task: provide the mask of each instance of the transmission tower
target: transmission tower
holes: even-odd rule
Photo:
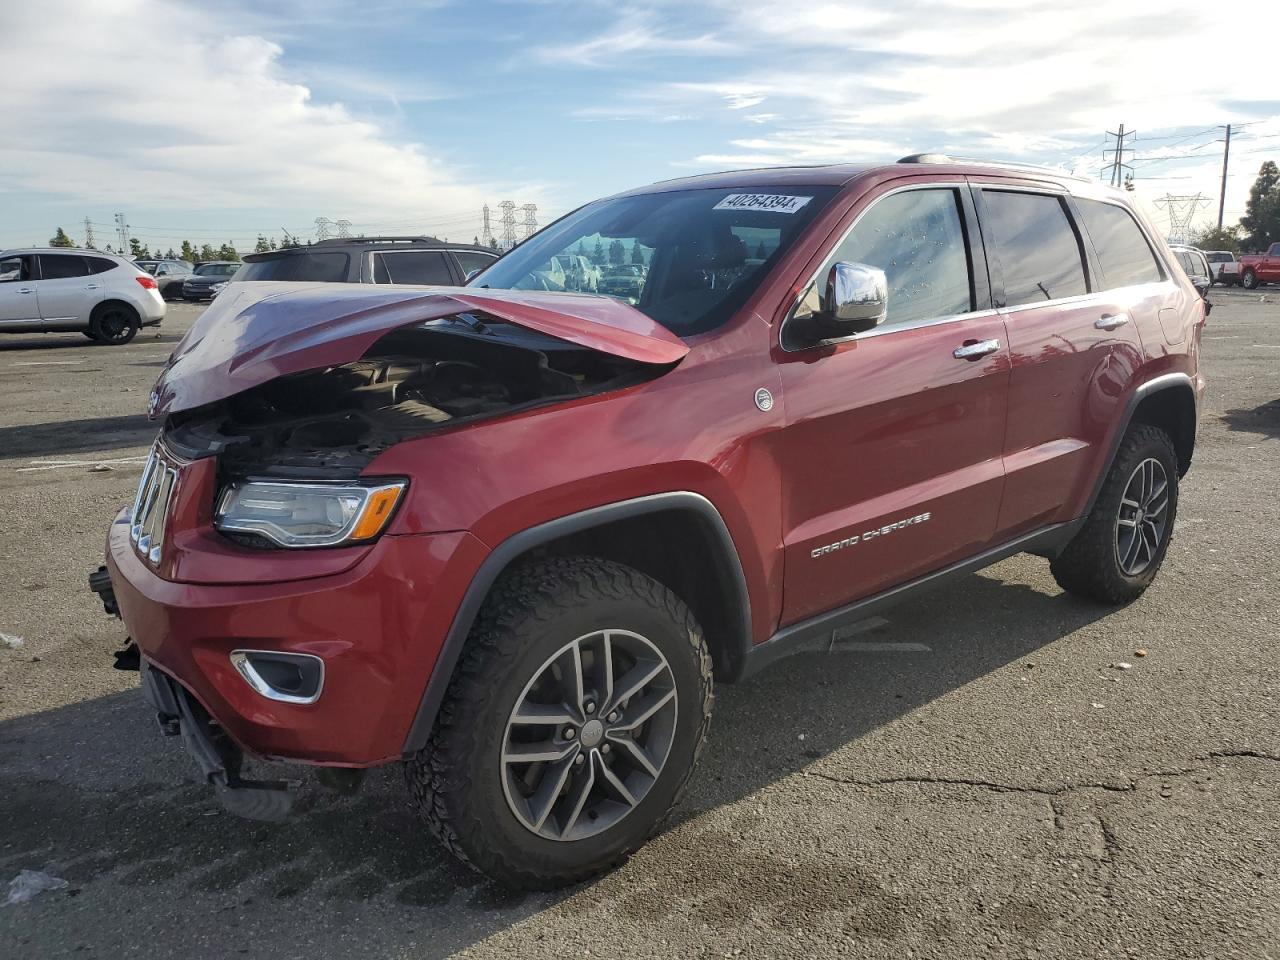
[[[317,241],[322,241],[329,238],[329,229],[332,223],[327,217],[322,216],[315,218],[315,232]]]
[[[338,219],[335,224],[337,229],[337,234],[339,238],[350,238],[351,234],[350,231],[351,221],[344,219]]]
[[[515,215],[516,203],[509,201],[501,201],[498,205],[502,212],[501,220],[502,230],[502,238],[501,245],[503,250],[509,250],[516,245],[516,222]]]
[[[1168,194],[1154,201],[1156,206],[1167,209],[1169,217],[1168,240],[1172,243],[1188,243],[1190,236],[1192,223],[1197,212],[1209,203],[1209,199],[1198,192],[1195,196],[1176,196]]]
[[[128,225],[125,221],[125,214],[121,212],[114,213],[114,221],[116,225],[116,231],[119,243],[119,249],[121,253],[127,256],[130,250],[128,230]]]
[[[537,230],[536,214],[537,208],[535,204],[525,204],[520,208],[524,215],[522,240],[527,239],[533,235]]]
[[[482,229],[480,237],[482,243],[487,246],[494,247],[494,239],[492,233],[490,218],[490,208],[487,203],[482,206]]]
[[[1112,186],[1120,187],[1125,185],[1126,171],[1132,176],[1132,166],[1126,162],[1126,154],[1132,156],[1133,148],[1126,145],[1126,141],[1136,137],[1136,131],[1125,131],[1125,124],[1120,124],[1118,132],[1106,132],[1105,137],[1114,138],[1114,143],[1108,142],[1104,149],[1104,160],[1107,161],[1101,172]]]
[[[88,249],[97,249],[92,224],[87,216],[84,220],[84,246]]]

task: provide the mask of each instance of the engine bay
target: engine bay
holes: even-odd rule
[[[206,407],[171,415],[163,430],[167,447],[190,459],[217,455],[223,476],[280,476],[343,479],[355,477],[377,454],[406,439],[551,402],[560,402],[626,386],[660,374],[664,370],[580,347],[507,324],[467,317],[465,322],[434,322],[397,330],[380,339],[361,359],[350,363],[281,377]]]

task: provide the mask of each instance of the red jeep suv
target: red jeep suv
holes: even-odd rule
[[[234,284],[195,324],[173,354],[150,400],[162,428],[134,502],[110,527],[106,566],[91,581],[137,642],[144,688],[166,732],[181,736],[228,809],[268,820],[288,813],[295,785],[242,778],[243,755],[316,765],[328,786],[355,788],[362,768],[402,761],[423,818],[455,854],[507,884],[536,887],[581,880],[616,863],[654,832],[688,780],[711,720],[713,682],[732,682],[923,589],[1024,551],[1045,556],[1063,589],[1106,604],[1131,602],[1152,582],[1167,550],[1196,435],[1203,301],[1126,194],[1042,169],[920,156],[890,164],[739,171],[662,183],[582,206],[508,253],[463,288]],[[639,282],[618,297],[550,288],[553,258],[635,267]]]

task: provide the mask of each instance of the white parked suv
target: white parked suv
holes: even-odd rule
[[[142,326],[159,325],[167,312],[156,279],[125,258],[90,250],[59,248],[33,248],[0,251],[0,332],[80,332],[94,341],[117,345],[130,342]]]

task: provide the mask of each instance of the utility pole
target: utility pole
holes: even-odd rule
[[[515,213],[516,205],[513,200],[501,201],[498,205],[502,213],[501,219],[502,231],[502,247],[504,251],[509,250],[516,245],[516,224]]]
[[[1111,155],[1113,159],[1103,167],[1103,174],[1109,170],[1108,181],[1113,187],[1120,187],[1124,185],[1125,178],[1124,171],[1133,169],[1125,161],[1125,152],[1132,153],[1133,148],[1125,146],[1125,140],[1136,137],[1136,131],[1130,131],[1126,132],[1125,125],[1121,123],[1118,132],[1107,132],[1106,136],[1115,138],[1114,150],[1107,148],[1103,156]]]
[[[494,244],[490,220],[490,208],[487,203],[482,206],[482,228],[480,238],[482,244],[492,247]]]
[[[1220,200],[1217,225],[1219,230],[1223,229],[1226,190],[1228,175],[1228,164],[1232,130],[1231,124],[1226,124],[1225,129],[1226,133],[1220,195]]]
[[[96,249],[95,240],[92,224],[90,218],[86,217],[84,220],[84,236],[85,234],[84,245],[86,249]]]

